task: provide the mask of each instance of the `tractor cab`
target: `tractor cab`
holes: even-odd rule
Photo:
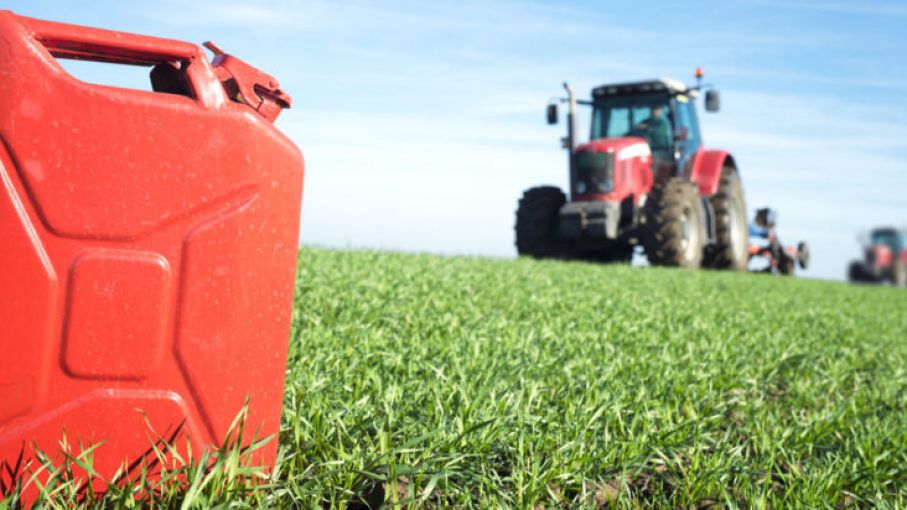
[[[892,228],[882,228],[873,230],[870,234],[870,246],[884,246],[893,254],[898,254],[902,252],[905,246],[905,242],[904,235],[896,229]]]
[[[663,171],[675,175],[692,162],[692,158],[702,145],[697,113],[693,101],[700,94],[697,87],[689,87],[676,80],[661,79],[649,81],[599,86],[592,91],[592,118],[590,140],[636,137],[645,139],[655,161],[656,171]],[[718,111],[718,97],[714,91],[709,91],[706,106],[711,111]]]
[[[876,268],[876,272],[884,271],[894,266],[903,257],[904,243],[904,236],[896,228],[886,227],[873,229],[870,233],[868,243],[865,249],[865,258],[867,265]]]

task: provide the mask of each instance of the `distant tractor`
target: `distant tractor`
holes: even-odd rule
[[[887,282],[899,287],[907,287],[907,229],[898,230],[892,227],[880,227],[872,230],[867,238],[862,241],[864,248],[864,259],[851,262],[848,272],[848,279],[852,282],[875,283]]]
[[[653,265],[740,270],[748,269],[748,222],[741,177],[735,160],[727,151],[703,149],[695,104],[703,85],[689,86],[675,80],[661,79],[642,82],[602,85],[592,90],[592,100],[577,100],[570,84],[564,84],[568,97],[555,100],[547,107],[548,124],[558,123],[558,102],[568,103],[567,134],[562,143],[569,155],[569,194],[554,186],[535,187],[524,191],[516,213],[516,246],[519,254],[539,258],[561,258],[613,262],[629,262],[636,244],[641,244]],[[576,104],[592,106],[591,142],[576,144]],[[712,112],[719,111],[719,94],[714,89],[705,93],[705,110]],[[696,78],[701,83],[702,72],[697,69]]]
[[[803,241],[799,242],[797,246],[783,246],[776,232],[777,214],[772,208],[761,208],[756,211],[754,220],[749,229],[749,234],[751,241],[749,248],[749,256],[751,264],[751,271],[755,272],[779,274],[787,276],[794,276],[796,265],[805,270],[809,267],[810,253],[807,243]],[[761,267],[753,268],[752,262],[759,259],[768,262]],[[757,240],[762,239],[761,243]]]

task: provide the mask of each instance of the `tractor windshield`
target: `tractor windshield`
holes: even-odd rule
[[[900,234],[896,231],[890,230],[880,230],[872,233],[871,240],[872,244],[877,245],[883,245],[887,246],[895,252],[901,251],[902,241]]]
[[[668,95],[647,94],[643,95],[614,97],[594,102],[591,139],[610,138],[617,138],[629,136],[637,136],[645,138],[653,151],[671,151],[673,142],[673,122]],[[654,110],[661,110],[657,114]]]

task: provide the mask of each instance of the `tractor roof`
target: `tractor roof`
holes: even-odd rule
[[[634,82],[602,85],[593,89],[592,94],[595,98],[612,96],[633,95],[651,93],[659,93],[666,92],[670,94],[686,94],[695,95],[696,90],[690,88],[685,84],[677,80],[662,78],[653,80]]]
[[[884,227],[878,227],[871,230],[871,235],[901,235],[902,231],[895,227],[891,226]]]

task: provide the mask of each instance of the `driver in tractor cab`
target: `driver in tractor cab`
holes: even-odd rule
[[[650,108],[650,117],[636,126],[648,143],[653,155],[653,159],[660,161],[672,160],[672,156],[673,142],[671,134],[671,127],[669,122],[663,113],[664,106],[660,104],[653,104]]]

